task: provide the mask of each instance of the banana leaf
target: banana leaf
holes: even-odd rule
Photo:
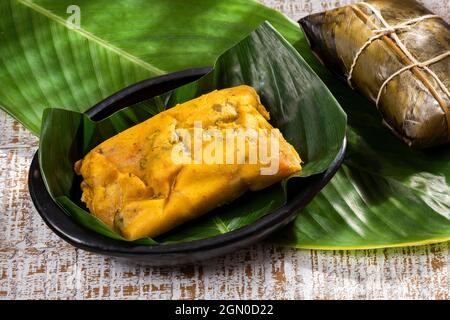
[[[73,218],[85,226],[106,236],[121,239],[90,214],[80,201],[80,178],[74,175],[74,163],[85,156],[87,152],[106,139],[168,108],[214,90],[245,84],[255,87],[271,116],[271,122],[296,149],[304,162],[303,170],[291,177],[292,181],[325,171],[338,154],[344,140],[346,129],[346,115],[324,84],[289,43],[268,23],[264,23],[238,44],[221,55],[215,65],[213,71],[196,81],[159,96],[126,108],[101,121],[92,121],[86,114],[60,109],[45,109],[42,127],[39,154],[42,175],[47,188],[55,201]],[[285,204],[290,183],[286,180],[260,192],[250,192],[238,200],[211,212],[204,217],[154,240],[159,243],[182,242],[219,235],[242,227]],[[140,239],[139,243],[154,244],[152,239]]]
[[[0,106],[37,135],[40,131],[42,112],[46,107],[57,107],[82,112],[107,96],[139,80],[167,72],[186,68],[213,64],[218,55],[237,42],[265,20],[270,21],[297,50],[328,86],[348,115],[348,158],[343,168],[325,189],[306,210],[300,213],[296,221],[271,241],[285,245],[301,248],[332,249],[350,249],[413,245],[450,240],[450,204],[449,193],[450,155],[447,147],[425,152],[409,150],[381,125],[382,120],[371,102],[351,90],[332,75],[313,56],[305,39],[298,26],[281,14],[249,0],[175,0],[167,1],[151,0],[97,1],[81,0],[35,0],[1,0],[0,5],[0,84]],[[70,30],[65,23],[69,15],[66,8],[76,4],[81,10],[81,30]]]
[[[222,52],[238,42],[267,19],[291,42],[298,40],[299,33],[295,24],[280,13],[249,0],[172,0],[168,1],[152,0],[128,0],[124,1],[92,0],[0,0],[0,7],[0,84],[0,106],[35,134],[39,134],[43,109],[51,107],[57,107],[82,112],[108,96],[128,86],[146,78],[196,66],[211,66]],[[73,28],[71,18],[74,12],[72,8],[79,8],[80,28]]]
[[[375,30],[384,27],[380,19],[375,13],[383,15],[383,22],[393,26],[433,14],[415,0],[368,0],[361,4],[355,4],[311,15],[299,21],[311,45],[312,50],[321,58],[325,65],[345,79],[377,105],[388,127],[406,143],[413,147],[422,149],[450,142],[450,115],[447,110],[450,103],[450,98],[428,71],[417,67],[403,72],[392,78],[388,77],[412,63],[405,53],[421,61],[428,61],[437,57],[450,50],[450,25],[442,19],[436,18],[423,20],[410,25],[409,28],[399,30],[394,34],[387,35],[374,41],[368,40],[377,35]],[[450,83],[450,57],[436,61],[427,68],[432,71],[444,87]],[[407,49],[401,49],[393,39],[398,39]]]
[[[292,225],[271,240],[281,245],[299,248],[309,248],[331,250],[349,250],[421,245],[441,242],[450,240],[450,149],[448,145],[424,151],[409,148],[382,124],[383,120],[371,101],[356,92],[349,89],[347,84],[328,71],[316,58],[309,49],[308,41],[304,38],[295,45],[302,56],[321,78],[338,100],[348,115],[348,127],[347,132],[348,144],[346,160],[338,173],[324,189],[298,217]]]

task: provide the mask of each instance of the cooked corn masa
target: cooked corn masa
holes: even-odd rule
[[[294,148],[268,122],[269,114],[261,103],[259,97],[254,89],[248,86],[239,86],[209,93],[193,100],[180,104],[120,133],[97,146],[75,165],[75,172],[82,176],[82,200],[93,214],[125,238],[131,240],[147,237],[156,237],[187,221],[198,217],[219,206],[232,201],[248,190],[259,190],[273,184],[290,175],[301,170],[301,160]],[[192,132],[199,120],[202,125],[202,130],[215,130],[222,133],[226,130],[261,129],[276,131],[279,144],[278,152],[279,170],[273,175],[261,175],[261,169],[268,165],[259,160],[255,163],[247,163],[250,148],[243,153],[236,149],[236,163],[213,163],[207,164],[199,162],[183,163],[173,160],[174,148],[183,146],[183,137],[176,133],[183,129]],[[257,142],[251,139],[245,138],[246,147]],[[199,151],[203,152],[211,145],[205,142]],[[239,154],[244,158],[238,161]],[[223,147],[231,146],[226,142]]]

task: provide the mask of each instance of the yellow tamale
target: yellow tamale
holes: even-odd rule
[[[301,160],[296,151],[269,122],[269,114],[261,103],[258,95],[254,89],[247,85],[212,92],[171,108],[143,122],[120,133],[97,146],[75,165],[75,171],[83,177],[82,188],[82,200],[93,214],[129,240],[145,237],[155,237],[187,221],[198,217],[219,206],[234,200],[248,190],[259,190],[273,184],[294,173],[301,170]],[[261,169],[269,167],[269,163],[258,158],[256,162],[251,162],[252,154],[250,150],[262,148],[261,140],[243,133],[250,129],[266,136],[267,140],[274,136],[278,145],[276,149],[270,144],[271,157],[276,156],[278,166],[276,171],[263,174]],[[224,138],[229,131],[235,133],[233,143],[244,137],[245,152],[240,151],[238,143],[231,144],[229,140]],[[195,135],[196,130],[202,134],[203,145],[195,145],[195,139],[187,139],[186,133]],[[229,148],[234,148],[232,157],[227,159]],[[181,152],[184,156],[177,157]],[[213,144],[219,148],[212,148]]]

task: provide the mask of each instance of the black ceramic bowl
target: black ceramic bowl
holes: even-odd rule
[[[195,263],[234,251],[262,240],[285,226],[294,219],[298,212],[306,206],[313,198],[329,181],[334,175],[342,163],[346,147],[346,141],[344,141],[341,149],[336,158],[326,172],[305,179],[301,179],[289,190],[297,190],[288,195],[288,203],[279,209],[240,229],[216,237],[184,243],[166,245],[146,246],[138,245],[112,239],[96,233],[80,225],[71,219],[52,199],[45,186],[41,175],[37,152],[34,157],[29,172],[29,190],[35,207],[47,225],[60,237],[76,247],[89,251],[105,255],[128,259],[138,262],[153,265],[169,265]],[[160,94],[195,80],[209,72],[211,68],[197,68],[174,73],[150,79],[131,86],[115,94],[101,102],[85,113],[93,120],[100,120],[125,107]]]

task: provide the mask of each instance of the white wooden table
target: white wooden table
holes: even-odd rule
[[[73,248],[53,234],[45,225],[31,203],[27,187],[27,173],[33,155],[37,148],[38,140],[4,112],[0,112],[0,299],[37,299],[41,298],[60,299],[126,298],[153,299],[175,299],[184,298],[213,299],[259,298],[274,299],[450,299],[450,243],[412,248],[347,252],[325,252],[279,248],[266,244],[261,244],[212,261],[206,265],[189,267],[154,268],[128,264]],[[261,0],[266,4],[284,12],[296,20],[307,13],[355,1],[277,0]],[[450,14],[450,0],[423,0],[426,5],[449,20]]]

